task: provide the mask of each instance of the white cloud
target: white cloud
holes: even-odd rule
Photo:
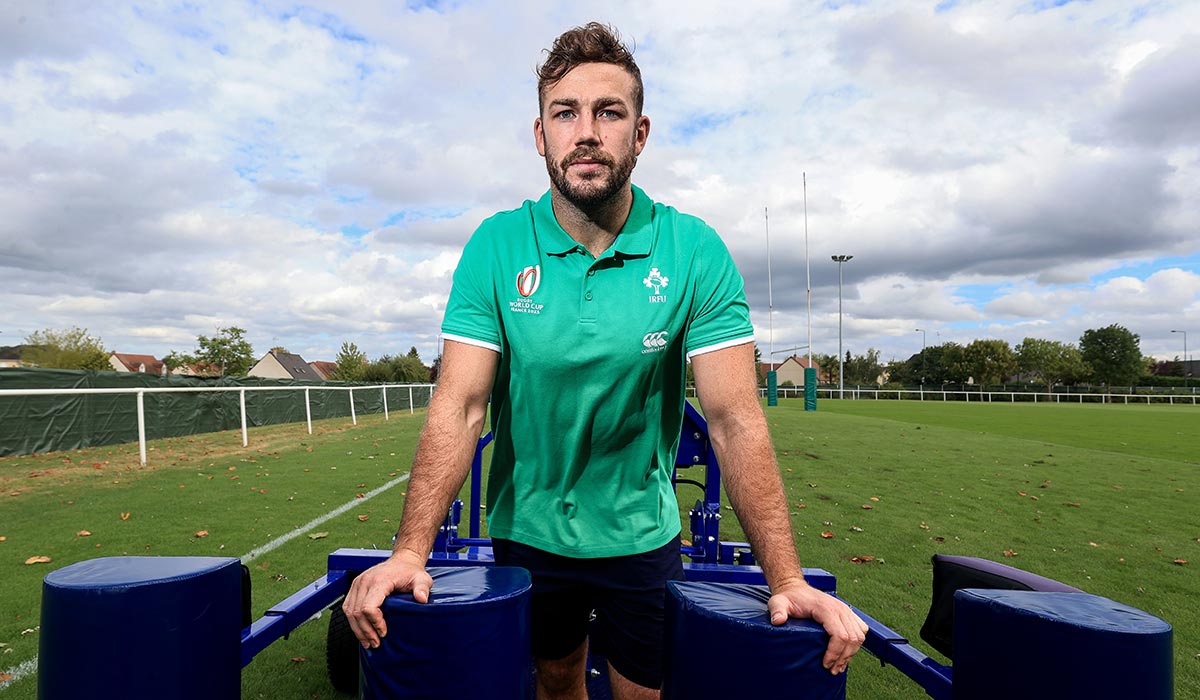
[[[547,179],[530,137],[536,109],[533,69],[557,31],[599,16],[637,41],[653,129],[635,178],[652,196],[705,219],[721,232],[745,275],[760,339],[767,341],[764,206],[769,209],[777,340],[807,343],[804,199],[800,173],[808,174],[808,236],[815,349],[826,353],[837,341],[837,271],[830,254],[856,255],[844,268],[844,342],[856,354],[871,345],[899,358],[914,353],[913,328],[928,327],[930,342],[992,336],[1017,342],[1026,334],[1072,341],[1085,329],[1121,322],[1142,335],[1144,352],[1170,356],[1178,342],[1169,328],[1200,327],[1200,212],[1200,133],[1195,130],[1200,81],[1195,35],[1200,5],[1169,1],[1134,10],[1118,0],[1078,3],[1033,14],[1020,2],[963,4],[941,14],[898,1],[859,5],[696,2],[589,3],[549,10],[535,3],[477,2],[411,10],[403,3],[319,0],[303,5],[272,1],[182,6],[17,2],[0,7],[0,327],[0,344],[43,327],[87,326],[117,350],[163,354],[227,324],[244,326],[258,350],[278,344],[328,360],[346,339],[375,356],[416,346],[431,360],[451,272],[464,241],[481,219],[541,194]]]

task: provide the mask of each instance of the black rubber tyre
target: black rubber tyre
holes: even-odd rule
[[[347,618],[342,608],[343,599],[339,599],[335,605],[330,608],[330,619],[327,634],[326,661],[328,677],[333,687],[340,693],[358,696],[359,689],[359,644],[352,631]]]

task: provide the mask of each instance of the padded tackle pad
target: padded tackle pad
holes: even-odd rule
[[[514,567],[432,567],[427,570],[435,582],[428,604],[417,603],[410,594],[389,595],[382,607],[388,631],[378,649],[360,650],[360,697],[364,700],[469,698],[473,700],[531,700],[533,696],[530,636],[530,575],[525,569]]]
[[[829,639],[823,628],[810,620],[791,619],[781,626],[770,625],[766,604],[771,594],[766,586],[673,581],[668,583],[666,612],[664,700],[694,700],[738,698],[787,698],[791,700],[844,700],[846,691],[846,673],[834,677],[821,664]]]
[[[997,589],[1061,592],[1083,592],[1064,583],[996,562],[975,557],[936,554],[932,556],[933,573],[931,606],[920,632],[920,637],[935,649],[949,658],[954,659],[954,596],[956,591],[966,588]]]
[[[204,557],[145,557],[123,556],[82,561],[54,571],[44,577],[39,654],[38,697],[42,700],[143,700],[206,700],[240,697],[240,642],[242,607],[242,571],[239,559]]]
[[[1172,700],[1172,626],[1151,614],[1105,598],[1085,593],[965,589],[955,593],[955,652],[953,695],[954,700],[1061,700],[1073,698],[1092,700]]]

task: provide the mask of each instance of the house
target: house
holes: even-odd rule
[[[325,379],[299,355],[272,350],[257,362],[248,372],[248,376],[271,378],[316,381],[324,381]]]
[[[804,371],[809,365],[808,358],[793,355],[778,363],[758,363],[758,370],[760,382],[765,385],[768,372],[772,370],[776,372],[777,387],[787,382],[791,382],[791,386],[804,386]],[[820,370],[819,364],[814,361],[811,366],[817,370],[819,382]]]
[[[113,370],[117,372],[145,373],[163,376],[167,375],[167,368],[163,362],[151,355],[118,353],[113,352],[109,358],[109,363]]]
[[[328,381],[333,379],[337,370],[337,364],[333,362],[323,361],[313,361],[308,363],[311,368],[316,372],[319,378]]]
[[[14,346],[0,347],[0,368],[13,368],[34,366],[29,363],[21,359],[23,353],[39,346],[21,345]]]

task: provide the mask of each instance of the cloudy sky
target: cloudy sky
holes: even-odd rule
[[[634,179],[656,199],[702,217],[722,233],[743,273],[762,350],[783,349],[808,343],[803,172],[806,176],[812,345],[819,354],[838,351],[838,277],[832,254],[854,255],[844,268],[844,349],[904,359],[928,343],[1033,337],[1076,342],[1083,330],[1119,323],[1140,335],[1144,355],[1182,356],[1182,330],[1189,330],[1193,358],[1200,352],[1200,7],[1195,1],[995,2],[570,2],[421,2],[338,0],[127,4],[92,0],[11,0],[0,4],[0,347],[42,328],[86,327],[116,351],[156,354],[195,348],[196,336],[234,325],[246,328],[258,354],[278,344],[311,360],[332,360],[343,340],[355,341],[371,358],[416,346],[427,361],[435,357],[441,315],[461,246],[482,218],[540,195],[549,183],[531,138],[536,109],[534,68],[557,33],[592,19],[613,23],[633,44],[646,81],[651,134]],[[767,233],[770,239],[774,318],[768,315]]]

